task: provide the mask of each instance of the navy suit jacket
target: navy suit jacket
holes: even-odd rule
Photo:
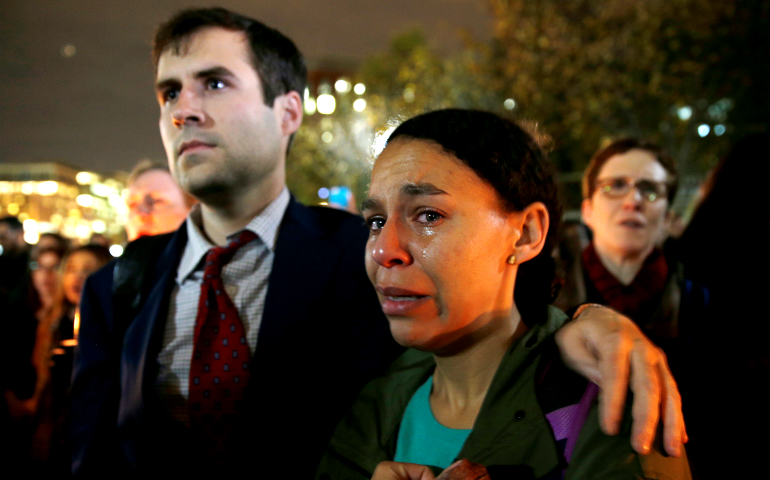
[[[280,227],[257,346],[251,360],[251,374],[245,397],[245,408],[235,434],[233,472],[266,477],[311,478],[333,429],[365,382],[382,372],[401,351],[391,338],[388,326],[364,269],[364,247],[368,233],[362,218],[335,210],[302,206],[292,198]],[[81,322],[71,390],[73,423],[73,472],[80,477],[112,475],[134,476],[145,473],[201,476],[207,468],[194,453],[187,430],[163,416],[154,386],[158,370],[157,359],[168,314],[169,296],[174,285],[177,267],[187,240],[185,226],[167,236],[168,241],[156,261],[151,261],[140,306],[135,304],[137,314],[127,319],[124,311],[114,312],[113,292],[114,264],[108,265],[87,280],[81,304]]]

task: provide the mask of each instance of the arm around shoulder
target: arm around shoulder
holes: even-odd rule
[[[578,438],[572,458],[567,469],[565,478],[569,480],[634,479],[688,480],[692,478],[687,458],[682,447],[683,454],[678,457],[668,456],[664,451],[662,428],[658,428],[655,438],[648,454],[640,454],[634,451],[630,441],[632,417],[630,407],[626,408],[618,435],[610,436],[603,433],[599,426],[599,414],[598,407],[595,403]]]

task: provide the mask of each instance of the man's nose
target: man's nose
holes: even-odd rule
[[[409,265],[413,262],[413,258],[409,252],[403,239],[399,227],[394,221],[384,223],[375,240],[371,254],[374,260],[380,265],[386,268],[390,268],[399,265],[405,266]]]
[[[186,89],[184,88],[179,91],[179,95],[174,104],[172,114],[172,120],[175,126],[179,128],[187,124],[201,124],[205,122],[206,118],[203,108],[203,101],[199,94],[193,89]]]
[[[144,214],[146,215],[151,213],[154,209],[154,202],[152,198],[148,196],[143,199],[143,201],[138,204],[136,208],[137,213]]]

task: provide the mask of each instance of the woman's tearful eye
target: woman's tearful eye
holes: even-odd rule
[[[367,219],[366,222],[371,232],[372,231],[377,231],[383,228],[385,224],[385,219],[384,219],[380,217],[372,217],[374,218]]]
[[[424,211],[418,214],[417,221],[420,223],[433,225],[444,219],[443,215],[435,211]]]

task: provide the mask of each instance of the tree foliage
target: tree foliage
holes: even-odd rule
[[[315,185],[341,183],[351,186],[359,196],[364,193],[371,155],[367,142],[393,122],[427,110],[449,106],[486,109],[534,123],[553,138],[551,155],[562,172],[581,172],[592,155],[604,142],[623,136],[643,137],[659,142],[678,160],[681,173],[703,176],[738,138],[767,128],[768,97],[764,91],[770,83],[770,2],[759,0],[488,0],[495,24],[492,42],[479,43],[467,38],[464,50],[445,59],[434,54],[420,31],[410,31],[394,39],[389,50],[364,62],[355,77],[367,85],[365,113],[354,112],[350,106],[353,98],[338,98],[338,109],[331,117],[311,116],[297,138],[290,178]],[[318,140],[321,131],[330,131],[329,120],[333,123],[334,142],[326,144]],[[516,101],[512,112],[502,107],[506,98]],[[710,127],[704,138],[697,131],[701,124]]]

